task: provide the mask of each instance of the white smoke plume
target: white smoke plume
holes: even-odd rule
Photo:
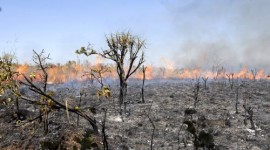
[[[243,0],[239,1],[233,0],[220,1],[200,0],[190,0],[183,3],[182,1],[174,2],[164,2],[169,12],[170,16],[175,28],[174,30],[180,35],[178,48],[173,54],[175,62],[181,67],[189,67],[191,66],[207,68],[219,63],[230,69],[246,66],[250,68],[261,68],[270,71],[270,8],[270,0]]]

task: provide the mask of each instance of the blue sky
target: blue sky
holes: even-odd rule
[[[96,1],[92,0],[27,0],[23,1],[19,0],[0,0],[0,6],[2,10],[0,13],[0,52],[15,51],[20,62],[30,62],[32,57],[32,49],[39,51],[45,48],[45,51],[51,54],[52,61],[64,63],[69,60],[77,60],[77,55],[73,52],[80,47],[85,45],[89,42],[97,49],[106,48],[105,35],[128,30],[146,40],[146,54],[147,64],[162,65],[161,57],[173,62],[176,66],[183,67],[187,67],[197,66],[204,67],[219,63],[229,66],[240,66],[242,65],[262,67],[267,67],[270,61],[266,55],[270,55],[269,42],[270,34],[269,30],[270,20],[270,3],[266,0],[217,0],[187,0],[183,1],[177,0],[138,0],[134,1],[128,0],[100,0]],[[79,56],[81,60],[87,57]]]

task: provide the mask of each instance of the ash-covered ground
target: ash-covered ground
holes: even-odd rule
[[[142,103],[141,93],[142,81],[133,79],[128,82],[128,91],[126,99],[128,101],[126,114],[119,115],[118,95],[119,89],[117,81],[106,80],[103,82],[111,88],[111,98],[97,97],[96,93],[99,88],[98,84],[87,82],[71,82],[59,85],[49,85],[49,90],[54,91],[54,97],[63,103],[67,102],[70,107],[78,106],[81,98],[80,110],[81,109],[94,118],[98,123],[99,129],[101,133],[101,125],[104,118],[104,109],[107,109],[106,128],[109,149],[125,149],[143,150],[150,149],[151,141],[153,137],[153,149],[161,150],[194,149],[193,143],[194,137],[191,133],[187,131],[188,126],[182,122],[189,120],[193,121],[197,132],[204,131],[212,135],[214,140],[215,149],[232,149],[243,150],[250,149],[254,150],[261,149],[266,150],[270,149],[270,82],[265,80],[242,80],[234,81],[234,86],[231,88],[228,80],[207,81],[206,88],[204,87],[204,83],[201,79],[199,88],[198,101],[195,109],[194,106],[194,91],[196,87],[197,80],[181,80],[177,79],[147,80],[144,87],[144,91],[145,103]],[[0,119],[0,149],[87,149],[82,143],[87,131],[91,130],[91,126],[87,121],[80,117],[78,122],[78,116],[69,112],[69,120],[66,111],[60,110],[53,110],[49,115],[49,133],[44,136],[43,125],[37,121],[28,121],[38,116],[39,108],[20,100],[20,108],[25,117],[22,121],[18,121],[14,115],[15,107],[13,103],[6,105],[1,104]],[[255,130],[251,129],[251,125],[249,119],[246,126],[244,123],[245,115],[248,117],[243,106],[246,100],[246,106],[253,110],[253,120],[255,124]],[[102,148],[102,141],[101,136],[96,135],[92,135],[91,138],[98,146]],[[27,89],[23,88],[20,90],[26,95],[37,99],[40,97]],[[193,115],[185,115],[185,112],[188,108],[194,108],[196,111]],[[235,107],[237,95],[237,87],[238,89],[238,115]],[[97,113],[92,114],[93,110]]]

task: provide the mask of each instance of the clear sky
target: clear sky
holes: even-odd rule
[[[69,60],[77,60],[77,55],[73,52],[82,46],[86,46],[89,41],[96,49],[106,48],[105,35],[107,34],[124,31],[130,31],[135,35],[137,35],[146,40],[146,54],[147,64],[162,65],[167,61],[172,63],[176,66],[182,67],[191,66],[212,66],[213,64],[220,63],[226,66],[239,66],[243,65],[261,67],[268,67],[270,62],[269,55],[270,57],[270,1],[266,0],[135,0],[44,0],[1,0],[0,3],[1,10],[0,15],[0,53],[14,51],[20,62],[30,62],[32,57],[32,49],[39,51],[45,48],[45,51],[51,54],[52,61],[64,63]],[[79,56],[80,59],[86,59],[85,57]]]

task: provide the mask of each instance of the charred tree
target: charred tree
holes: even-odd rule
[[[199,98],[200,84],[200,80],[198,79],[200,79],[199,77],[196,81],[193,91],[194,104],[194,108],[196,108],[197,104],[200,100]]]
[[[151,118],[150,114],[152,109],[151,109],[153,102],[152,102],[147,113],[146,110],[144,113],[149,120],[150,124],[151,122],[152,128],[151,140],[150,145],[150,150],[153,150],[153,147],[154,143],[153,145],[154,140],[154,136],[156,128],[156,127],[153,120],[155,120]]]
[[[251,73],[252,75],[253,81],[256,81],[257,71],[256,67],[255,69],[251,69]]]
[[[38,66],[38,70],[41,70],[42,74],[41,72],[40,76],[42,80],[41,82],[42,86],[42,91],[45,93],[47,93],[47,88],[48,76],[47,69],[51,67],[45,62],[49,59],[50,59],[49,54],[46,57],[44,54],[44,50],[43,50],[39,53],[37,53],[34,49],[33,51],[34,55],[33,56],[33,62]],[[40,117],[41,116],[42,116],[41,114],[44,113],[44,119],[42,119],[42,117],[39,118],[39,121],[44,123],[44,130],[46,135],[48,132],[48,110],[45,105],[44,107],[40,109]],[[47,99],[44,97],[42,97],[41,100],[41,102],[47,102]],[[30,78],[32,79],[36,77],[34,76]]]
[[[213,66],[213,70],[214,76],[215,74],[214,80],[217,80],[222,74],[223,76],[225,72],[225,68],[221,65],[218,64],[218,65]]]
[[[116,64],[116,68],[119,79],[120,88],[119,99],[120,112],[122,115],[122,107],[124,103],[127,103],[125,97],[126,99],[127,87],[127,81],[131,75],[137,71],[137,69],[145,62],[143,49],[145,46],[145,42],[138,37],[133,35],[128,32],[127,33],[123,32],[121,33],[111,34],[110,36],[106,36],[106,41],[109,48],[100,52],[95,51],[91,46],[90,43],[86,48],[82,46],[79,50],[75,50],[77,54],[83,54],[87,56],[94,55],[99,55],[104,58],[114,61]],[[124,110],[125,112],[125,108],[124,106]]]
[[[247,105],[243,105],[243,106],[245,110],[248,114],[249,115],[245,118],[249,120],[250,120],[251,128],[251,129],[255,130],[255,124],[253,120],[253,110],[251,106],[247,107],[245,106]]]
[[[231,74],[226,74],[227,78],[228,77],[230,88],[233,89],[234,81],[233,82],[234,77],[233,79],[234,75],[234,73],[229,73]]]
[[[105,65],[100,64],[95,67],[91,68],[90,72],[90,76],[93,81],[94,79],[100,84],[101,88],[101,90],[104,86],[103,77],[106,72],[110,72],[110,68],[109,67]]]
[[[237,85],[236,90],[236,97],[235,106],[236,114],[240,113],[238,111],[239,97],[239,87]]]
[[[207,83],[208,77],[202,77],[202,79],[204,82],[204,88],[206,91],[207,87]]]
[[[141,92],[143,93],[141,93],[142,99],[142,103],[145,103],[144,94],[144,89],[145,79],[145,75],[147,67],[143,66],[142,68],[143,76],[143,80]]]
[[[253,120],[253,110],[251,106],[247,106],[246,99],[245,101],[245,105],[244,103],[243,107],[245,111],[245,117],[244,124],[247,125],[247,120],[249,120],[251,125],[251,129],[254,130],[255,130],[255,124]],[[250,96],[249,99],[251,98]]]
[[[82,77],[86,77],[86,79],[90,81],[91,85],[92,84],[94,83],[94,79],[95,79],[93,75],[93,71],[91,68],[89,72],[85,72],[82,76]]]

